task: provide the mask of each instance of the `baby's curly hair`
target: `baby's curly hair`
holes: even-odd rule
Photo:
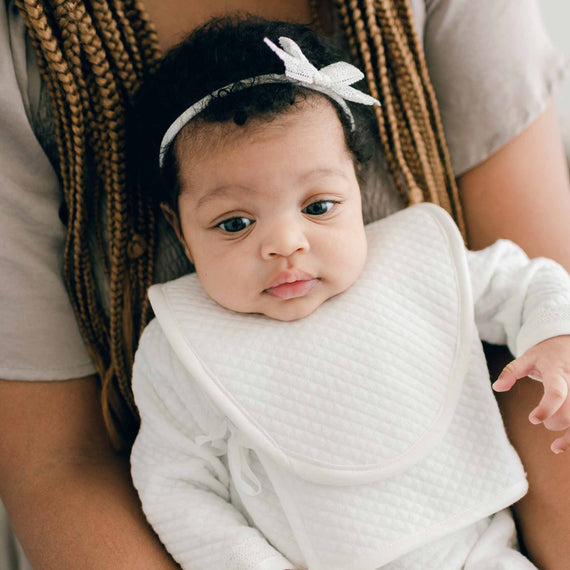
[[[309,61],[318,69],[338,61],[350,61],[350,57],[328,38],[301,24],[277,21],[268,21],[257,17],[235,15],[211,20],[193,32],[181,43],[166,54],[157,70],[141,88],[135,108],[137,128],[136,142],[141,151],[139,162],[145,170],[143,177],[155,204],[166,203],[176,212],[179,192],[177,157],[172,144],[166,154],[162,169],[158,165],[160,144],[165,132],[176,118],[193,104],[225,86],[264,74],[284,74],[284,64],[263,41],[265,36],[277,44],[280,36],[290,37],[298,44]],[[200,125],[211,123],[230,123],[241,126],[248,125],[253,121],[270,121],[280,114],[290,112],[303,101],[316,97],[328,99],[336,110],[344,131],[346,143],[357,165],[369,161],[374,143],[374,114],[368,106],[348,103],[356,124],[353,130],[349,119],[337,103],[322,94],[294,83],[281,83],[254,84],[250,87],[224,91],[212,100],[193,122],[200,121]]]

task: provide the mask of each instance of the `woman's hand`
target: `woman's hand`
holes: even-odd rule
[[[494,390],[498,392],[504,392],[510,390],[519,379],[529,376],[542,382],[544,389],[544,394],[539,403],[529,415],[529,421],[534,424],[542,423],[548,429],[554,431],[567,430],[551,444],[551,448],[554,453],[561,453],[570,447],[570,401],[569,397],[570,369],[570,335],[564,335],[548,339],[534,346],[506,366],[493,386]]]

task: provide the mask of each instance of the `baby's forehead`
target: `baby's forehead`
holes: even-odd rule
[[[287,184],[294,185],[306,182],[302,178],[308,176],[323,176],[342,175],[344,170],[354,168],[353,162],[354,158],[348,147],[343,128],[332,105],[312,105],[306,104],[288,113],[281,114],[268,121],[255,120],[248,125],[237,125],[230,123],[217,123],[201,120],[189,125],[175,142],[180,191],[189,191],[200,194],[209,189],[230,186],[256,188],[266,186],[287,188]]]
[[[242,124],[236,124],[234,120],[216,121],[203,118],[199,116],[188,123],[181,131],[174,142],[174,149],[177,160],[200,156],[206,153],[221,152],[230,144],[247,144],[253,141],[262,141],[264,137],[271,137],[275,131],[284,130],[291,126],[298,114],[302,113],[305,117],[324,108],[334,111],[327,114],[327,120],[332,120],[341,124],[338,114],[334,106],[327,97],[316,93],[293,102],[288,108],[277,113],[271,112],[250,117]],[[318,120],[322,120],[322,115],[318,114]]]
[[[175,152],[178,159],[200,159],[202,155],[224,152],[231,144],[246,144],[275,130],[287,127],[276,117],[268,120],[256,119],[251,121],[246,125],[236,125],[233,121],[213,122],[198,119],[185,126],[175,140]]]

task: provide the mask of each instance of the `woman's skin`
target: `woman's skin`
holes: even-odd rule
[[[34,570],[84,568],[92,570],[173,569],[178,567],[166,553],[147,524],[140,508],[139,501],[130,481],[128,457],[120,457],[112,450],[103,425],[95,378],[90,377],[68,381],[40,382],[0,381],[0,494],[10,515],[12,523]]]
[[[309,0],[289,0],[285,2],[281,0],[220,0],[194,1],[190,2],[182,0],[146,0],[144,4],[148,14],[157,31],[160,48],[164,52],[180,41],[194,28],[205,22],[213,16],[219,16],[225,13],[238,10],[242,12],[256,15],[272,19],[291,20],[306,24],[311,23],[311,10]]]
[[[101,417],[95,377],[65,381],[43,382],[0,381],[0,494],[34,570],[76,568],[95,570],[165,570],[179,567],[171,561],[145,521],[129,477],[128,458],[114,453],[106,436]],[[550,255],[570,268],[570,197],[566,165],[553,111],[551,107],[526,130],[482,164],[459,177],[471,246],[478,249],[500,237],[510,237],[533,255]],[[499,397],[510,435],[526,466],[532,489],[515,509],[527,548],[542,569],[563,568],[570,556],[570,541],[566,540],[570,522],[570,454],[554,455],[548,448],[555,434],[529,423],[527,416],[540,397],[540,387],[531,381],[519,382],[512,391]],[[180,0],[147,0],[146,7],[157,28],[161,49],[168,49],[192,29],[212,16],[236,9],[271,18],[292,19],[308,24],[312,14],[307,0],[210,0],[203,2]],[[320,14],[327,15],[326,5]]]
[[[570,270],[570,185],[568,179],[568,167],[561,142],[554,106],[550,104],[544,113],[526,129],[487,160],[462,176],[458,181],[468,230],[469,244],[472,249],[481,249],[499,238],[511,239],[523,247],[530,257],[544,256],[553,258]],[[537,382],[527,379],[520,382],[509,392],[497,396],[510,439],[520,455],[528,475],[530,485],[529,492],[514,508],[521,534],[530,557],[541,570],[567,569],[570,558],[570,452],[556,455],[548,448],[557,435],[541,425],[535,426],[528,421],[528,415],[542,395],[542,386]],[[495,378],[511,357],[506,351],[492,347],[492,373]]]

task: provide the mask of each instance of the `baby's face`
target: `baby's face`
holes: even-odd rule
[[[292,321],[309,315],[325,301],[349,288],[359,276],[365,263],[367,247],[362,217],[360,192],[352,158],[346,146],[342,127],[331,104],[321,99],[305,101],[299,109],[279,116],[269,123],[257,123],[244,127],[215,124],[197,127],[200,132],[190,142],[192,131],[181,136],[176,148],[180,169],[181,193],[179,199],[181,232],[186,251],[206,292],[222,306],[238,312],[263,314],[282,321]]]

